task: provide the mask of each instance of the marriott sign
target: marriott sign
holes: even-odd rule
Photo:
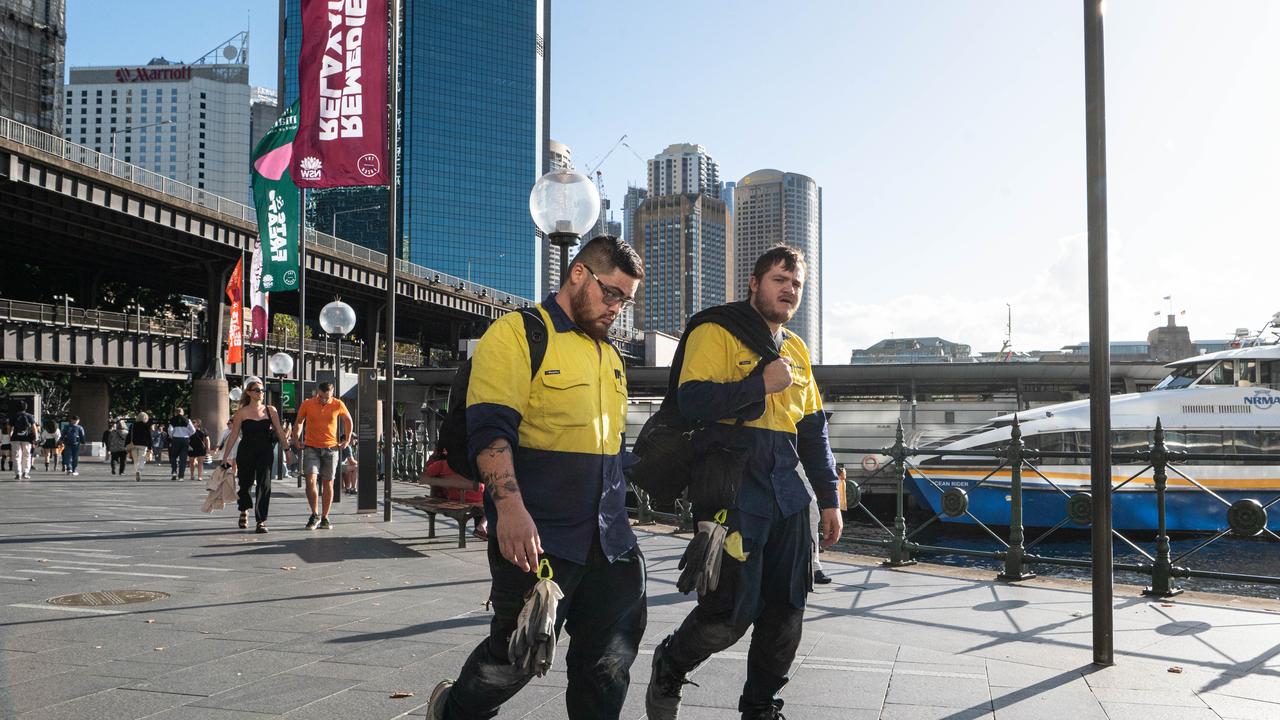
[[[133,68],[124,67],[116,69],[115,74],[116,81],[121,83],[167,81],[183,81],[192,79],[192,66],[166,66],[154,67],[144,66]]]

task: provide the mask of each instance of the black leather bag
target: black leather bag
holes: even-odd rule
[[[749,451],[744,447],[738,447],[715,441],[705,446],[694,460],[691,481],[689,487],[689,498],[699,515],[711,515],[721,509],[728,509],[734,505],[740,485],[745,474]]]

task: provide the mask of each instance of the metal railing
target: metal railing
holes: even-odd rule
[[[182,319],[102,310],[64,305],[56,305],[4,299],[0,299],[0,320],[35,324],[131,333],[174,336],[192,339],[201,337],[201,326],[196,318]]]
[[[893,446],[881,449],[839,448],[833,451],[885,455],[891,460],[863,481],[885,471],[892,472],[895,486],[895,514],[892,528],[880,521],[861,501],[860,485],[848,482],[849,510],[859,510],[884,533],[882,538],[845,537],[844,542],[882,547],[888,551],[887,567],[915,564],[917,555],[942,554],[985,558],[1003,562],[1000,580],[1015,581],[1034,577],[1028,566],[1040,564],[1090,568],[1091,561],[1037,554],[1031,550],[1068,525],[1082,528],[1090,525],[1093,499],[1088,492],[1070,493],[1043,473],[1035,462],[1052,459],[1088,461],[1089,452],[1057,452],[1027,448],[1015,417],[1007,445],[993,450],[924,450],[906,445],[900,421]],[[1149,477],[1155,490],[1150,495],[1156,514],[1154,545],[1151,552],[1117,529],[1112,535],[1140,556],[1143,562],[1114,562],[1113,568],[1150,576],[1151,584],[1143,594],[1165,598],[1181,592],[1175,578],[1197,578],[1280,585],[1280,577],[1204,570],[1184,566],[1184,562],[1227,536],[1280,541],[1280,535],[1267,527],[1268,510],[1280,502],[1280,494],[1230,501],[1184,470],[1185,462],[1223,462],[1222,454],[1194,453],[1169,449],[1162,423],[1157,419],[1147,450],[1112,453],[1114,463],[1140,465],[1141,469],[1109,488],[1112,495],[1141,478]],[[1169,482],[1171,475],[1183,488],[1225,508],[1226,524],[1189,550],[1173,557],[1167,523]],[[1064,517],[1028,543],[1023,522],[1025,494],[1022,477],[1029,472],[1066,500]],[[912,459],[924,455],[995,460],[995,468],[969,487],[942,486]],[[996,544],[994,551],[931,545],[915,541],[922,531],[944,518],[968,518]],[[1003,537],[969,510],[969,496],[975,489],[992,487],[991,480],[1004,471],[1010,476],[1008,532]],[[939,493],[941,510],[913,528],[908,528],[906,513],[908,473]],[[1231,461],[1280,465],[1280,455],[1231,454]]]

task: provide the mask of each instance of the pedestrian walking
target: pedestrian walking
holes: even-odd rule
[[[138,412],[129,431],[129,444],[127,449],[132,458],[135,469],[135,481],[141,481],[141,472],[147,462],[153,442],[152,428],[149,416],[146,412]]]
[[[208,434],[204,431],[201,420],[192,418],[191,423],[195,429],[189,439],[189,477],[203,482],[204,459],[208,456],[210,449],[210,440]]]
[[[220,436],[216,450],[217,454],[226,456],[227,460],[231,465],[233,471],[235,471],[236,465],[236,446],[231,446],[228,450],[228,442],[231,431],[232,421],[228,420],[224,429]]]
[[[46,419],[41,425],[38,442],[42,459],[44,464],[44,471],[49,472],[51,460],[56,470],[59,465],[59,454],[58,449],[62,434],[56,422],[51,419]]]
[[[693,452],[708,469],[713,462],[736,468],[733,484],[713,505],[695,501],[694,518],[724,540],[715,589],[700,590],[696,608],[655,649],[645,705],[649,720],[677,719],[682,689],[691,671],[714,654],[733,646],[754,625],[747,657],[747,678],[737,705],[743,719],[780,718],[783,701],[776,695],[786,682],[800,642],[806,596],[811,588],[808,494],[795,467],[802,464],[820,508],[821,542],[827,547],[839,537],[843,525],[838,507],[836,469],[808,349],[800,338],[784,328],[801,304],[806,266],[801,252],[781,245],[764,252],[754,264],[747,301],[722,306],[726,313],[766,325],[779,356],[757,371],[756,366],[766,361],[725,326],[712,320],[686,331],[678,387],[678,411],[688,420],[707,424],[694,438]]]
[[[190,438],[195,433],[195,427],[185,415],[183,409],[178,408],[169,422],[168,428],[169,444],[169,452],[171,471],[171,481],[180,481],[184,479],[188,463],[188,459],[191,446]]]
[[[107,430],[105,445],[110,458],[112,475],[124,475],[126,470],[127,454],[130,441],[129,432],[123,419],[118,419],[111,428]]]
[[[11,438],[12,426],[9,420],[6,418],[0,421],[0,472],[11,469],[12,463],[12,449]]]
[[[331,529],[329,514],[333,496],[333,486],[338,466],[339,452],[349,446],[352,432],[352,418],[343,401],[333,396],[333,385],[329,382],[320,382],[313,397],[304,401],[299,408],[294,426],[290,435],[292,447],[299,447],[299,435],[302,439],[302,472],[306,479],[306,493],[311,513],[305,529]],[[342,421],[342,438],[338,438],[340,421]],[[317,498],[317,478],[320,483],[319,494]]]
[[[150,459],[158,464],[163,462],[164,452],[170,445],[170,439],[164,423],[158,418],[152,420],[151,425],[151,452]]]
[[[276,409],[263,403],[263,382],[256,375],[245,378],[241,406],[232,418],[232,427],[226,446],[236,449],[236,463],[238,486],[239,528],[247,528],[247,510],[254,509],[257,533],[268,533],[267,523],[271,491],[270,471],[277,441],[285,445],[290,437],[284,432]],[[220,466],[228,469],[232,466],[225,449]],[[254,495],[250,495],[250,487],[256,487]]]
[[[492,581],[489,597],[494,611],[488,636],[472,652],[455,680],[438,683],[428,701],[427,718],[490,718],[534,677],[535,667],[509,655],[508,640],[517,629],[526,594],[539,583],[537,569],[544,560],[563,594],[554,631],[566,628],[572,640],[565,658],[568,682],[565,701],[571,720],[606,720],[619,718],[630,682],[630,673],[647,620],[644,560],[626,514],[623,441],[627,404],[625,365],[607,338],[611,324],[630,305],[644,275],[642,260],[628,244],[604,235],[585,244],[564,274],[563,284],[537,307],[537,318],[511,312],[492,324],[478,344],[473,359],[466,404],[467,447],[456,449],[472,457],[486,491],[485,505],[489,531],[487,555]],[[533,357],[531,338],[545,339],[541,363],[532,368],[517,359]],[[526,333],[526,323],[540,323],[540,328]]]
[[[78,467],[79,454],[85,439],[85,430],[80,424],[80,419],[78,415],[70,415],[69,423],[62,435],[63,450],[62,455],[63,461],[67,469],[67,473],[73,476],[79,476]]]
[[[10,442],[14,459],[15,479],[30,479],[30,474],[34,461],[33,453],[37,439],[38,428],[34,416],[27,412],[26,402],[22,400],[17,400],[12,418],[12,429],[10,435]]]

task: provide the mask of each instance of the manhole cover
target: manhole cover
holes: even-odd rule
[[[149,602],[170,597],[167,593],[155,591],[135,590],[124,589],[92,592],[67,595],[50,598],[46,602],[52,605],[82,607],[132,604]]]

